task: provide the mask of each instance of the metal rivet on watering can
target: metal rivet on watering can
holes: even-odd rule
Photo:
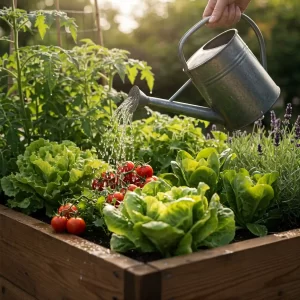
[[[244,14],[242,14],[242,18],[248,22],[254,31],[258,39],[260,46],[261,65],[257,59],[241,38],[236,29],[230,29],[217,36],[208,42],[203,46],[186,62],[183,52],[183,48],[185,43],[189,37],[207,23],[210,17],[205,18],[190,29],[182,38],[179,44],[178,52],[184,71],[190,79],[168,100],[152,97],[148,97],[135,86],[129,91],[129,96],[132,100],[134,109],[138,106],[149,106],[155,108],[163,108],[175,113],[188,115],[193,117],[210,121],[216,123],[224,124],[230,130],[241,129],[257,120],[273,106],[280,96],[280,89],[267,73],[267,65],[265,43],[261,32],[253,20]],[[172,101],[192,82],[208,104],[209,108]]]

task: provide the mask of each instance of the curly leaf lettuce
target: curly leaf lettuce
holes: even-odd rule
[[[4,192],[7,196],[12,197],[7,204],[12,208],[17,208],[25,213],[29,214],[45,207],[47,215],[51,216],[53,212],[59,205],[65,197],[80,195],[83,188],[89,186],[92,179],[96,173],[106,170],[107,166],[103,161],[97,159],[91,151],[82,151],[73,143],[69,141],[65,141],[60,144],[42,139],[40,139],[31,143],[26,149],[24,154],[18,157],[17,164],[19,171],[1,179],[1,185]]]

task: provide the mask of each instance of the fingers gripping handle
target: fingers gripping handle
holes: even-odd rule
[[[185,72],[188,72],[188,68],[186,60],[184,55],[183,50],[184,45],[188,38],[202,27],[209,21],[210,17],[206,17],[196,24],[184,34],[179,43],[178,50],[178,54]],[[260,55],[261,63],[265,70],[267,71],[267,64],[266,51],[265,42],[262,34],[259,28],[256,24],[251,18],[244,14],[242,14],[242,19],[243,19],[248,22],[254,31],[259,42],[260,50]]]

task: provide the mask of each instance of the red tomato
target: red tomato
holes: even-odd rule
[[[153,175],[153,170],[151,166],[147,164],[146,165],[140,166],[139,165],[136,169],[136,173],[141,177],[145,178],[152,177]]]
[[[124,196],[125,195],[120,192],[115,192],[113,195],[113,199],[116,199],[116,201],[123,201],[124,197]]]
[[[128,161],[122,164],[122,165],[118,167],[118,173],[125,173],[129,172],[133,170],[135,166],[133,162],[132,161]]]
[[[65,217],[69,218],[75,214],[78,210],[76,206],[71,203],[67,203],[67,204],[60,206],[59,211],[58,209],[58,213],[62,216],[67,216]]]
[[[113,194],[109,194],[107,197],[106,201],[109,203],[112,203],[113,199]]]
[[[125,194],[126,194],[127,190],[126,188],[122,188],[120,191],[120,193]]]
[[[108,188],[115,189],[116,185],[118,182],[118,177],[115,176],[117,175],[112,172],[103,172],[101,175],[102,178],[101,183],[99,187],[99,190],[103,190],[104,188]]]
[[[95,178],[92,182],[92,189],[94,190],[98,189],[99,181],[96,179]]]
[[[132,173],[126,174],[124,177],[124,182],[126,183],[130,183],[135,184],[140,181],[137,175],[133,172]]]
[[[134,191],[138,186],[134,184],[130,184],[128,187],[129,192],[130,191]]]
[[[85,221],[81,218],[70,218],[67,222],[67,231],[72,234],[76,235],[80,235],[81,234],[85,231],[86,225]]]
[[[158,180],[159,179],[155,176],[150,177],[146,178],[145,183],[146,184],[150,182]]]
[[[54,216],[51,221],[51,225],[54,230],[59,233],[64,232],[66,230],[67,222],[67,218],[65,217],[58,216]]]

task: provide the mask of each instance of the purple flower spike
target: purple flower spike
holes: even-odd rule
[[[215,124],[213,124],[212,127],[212,131],[216,131],[216,129],[217,129]]]
[[[211,136],[208,132],[206,138],[207,140],[211,139]]]
[[[274,111],[271,111],[270,114],[271,122],[270,126],[271,124],[271,129],[273,130],[276,124],[276,115]]]
[[[284,124],[287,125],[290,123],[290,120],[292,116],[292,106],[290,102],[288,105],[287,103],[286,111],[284,117]]]
[[[278,147],[280,143],[280,134],[278,131],[275,133],[274,144],[277,148]]]

